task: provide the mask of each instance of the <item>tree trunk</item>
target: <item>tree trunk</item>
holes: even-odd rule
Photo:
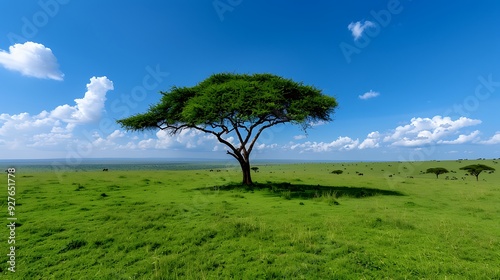
[[[246,160],[240,160],[239,162],[242,169],[243,177],[242,185],[253,185],[253,183],[251,177],[251,173],[250,164],[248,160],[248,159]]]

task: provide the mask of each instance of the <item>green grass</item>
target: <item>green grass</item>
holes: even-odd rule
[[[241,175],[237,168],[222,169],[220,173],[206,170],[77,172],[58,174],[50,172],[16,173],[16,216],[20,224],[16,230],[16,273],[7,272],[8,245],[5,238],[0,247],[3,256],[0,274],[5,279],[354,279],[500,279],[500,173],[481,174],[478,182],[457,168],[477,161],[408,162],[259,165],[259,172],[251,174],[256,185],[251,188],[238,185]],[[442,174],[438,180],[434,174],[420,174],[429,167],[444,167],[457,173]],[[0,194],[0,209],[7,210],[6,191]],[[339,175],[329,173],[337,168],[345,171]],[[479,162],[498,168],[491,160]],[[3,229],[3,236],[7,237],[9,229]],[[445,180],[454,176],[459,180]]]

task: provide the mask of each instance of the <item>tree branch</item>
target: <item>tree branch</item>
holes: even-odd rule
[[[231,123],[233,127],[233,129],[236,133],[239,141],[240,141],[240,147],[237,149],[240,151],[244,151],[242,152],[246,153],[246,148],[245,150],[246,143],[243,139],[241,134],[238,128],[239,125],[231,118],[228,118]]]
[[[245,128],[247,131],[247,135],[244,141],[246,147],[246,142],[247,144],[253,132],[253,129],[259,125],[264,123],[266,121],[266,117],[262,118],[261,116],[258,120],[248,128],[245,127]],[[251,150],[248,150],[248,152],[249,154]]]
[[[263,130],[270,127],[278,124],[283,123],[289,122],[289,120],[282,120],[278,121],[275,121],[265,125],[261,127],[260,128],[255,136],[252,140],[249,146],[248,150],[248,154],[250,154],[253,148],[256,141],[259,137]]]
[[[230,148],[232,152],[228,151],[226,151],[226,152],[234,157],[238,160],[242,159],[241,158],[241,154],[239,150],[237,149],[230,143],[226,140],[221,137],[221,135],[225,133],[224,131],[219,132],[211,131],[213,130],[208,130],[202,127],[195,126],[191,128],[193,128],[201,131],[207,133],[209,133],[215,136],[219,142],[224,144]]]
[[[162,130],[170,130],[169,133],[170,135],[174,135],[186,128],[191,128],[193,127],[187,124],[173,125],[163,122],[159,124],[158,123],[157,127]]]

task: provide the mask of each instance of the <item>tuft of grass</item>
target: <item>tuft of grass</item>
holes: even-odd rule
[[[63,253],[72,250],[74,250],[87,245],[87,242],[83,240],[71,240],[66,246],[59,251],[59,253]]]
[[[287,200],[290,200],[292,197],[292,192],[289,190],[285,190],[281,191],[281,197]]]

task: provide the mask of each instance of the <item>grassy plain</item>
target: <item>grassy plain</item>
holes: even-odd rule
[[[236,166],[219,170],[133,171],[117,170],[55,173],[51,172],[16,173],[17,197],[16,216],[19,222],[16,231],[16,273],[7,272],[8,229],[2,229],[0,278],[11,279],[500,279],[500,172],[481,174],[478,182],[458,167],[480,162],[499,169],[492,160],[469,161],[454,161],[401,163],[395,162],[319,163],[267,165],[257,165],[260,171],[252,174],[256,185],[253,189],[237,186],[241,176]],[[437,180],[434,174],[422,174],[428,167],[444,167],[457,172],[442,175]],[[2,216],[6,217],[7,191],[0,193]],[[345,171],[340,175],[330,174],[337,169]]]

